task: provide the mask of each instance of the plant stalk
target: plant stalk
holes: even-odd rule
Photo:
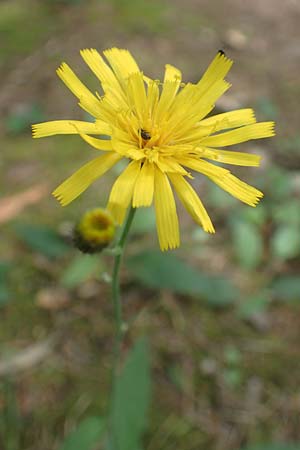
[[[109,449],[118,450],[118,445],[117,436],[114,435],[113,410],[114,406],[114,400],[116,393],[118,376],[121,357],[122,343],[124,331],[122,317],[122,307],[120,291],[120,268],[127,238],[136,210],[131,207],[123,227],[118,241],[115,248],[114,257],[114,263],[112,275],[112,297],[114,314],[115,326],[114,351],[114,358],[112,370],[112,386],[111,401],[109,443]]]
[[[112,276],[112,296],[114,312],[115,326],[115,333],[114,356],[115,357],[114,366],[113,384],[115,384],[115,379],[117,375],[118,367],[120,360],[121,348],[123,335],[122,324],[122,306],[120,292],[120,269],[123,255],[127,238],[135,213],[136,209],[131,207],[121,232],[119,240],[116,246],[118,250],[115,255],[113,271]]]

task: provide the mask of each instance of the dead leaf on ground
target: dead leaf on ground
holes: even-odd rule
[[[48,192],[48,185],[44,183],[40,183],[27,190],[23,192],[8,196],[0,200],[0,224],[8,221],[12,219],[17,216],[20,212],[28,206],[34,204],[38,203]]]
[[[57,287],[47,288],[41,290],[37,293],[36,300],[37,305],[42,308],[47,310],[54,311],[62,309],[68,306],[71,300],[70,295],[67,290]]]
[[[30,369],[44,361],[48,359],[50,354],[52,353],[57,342],[59,337],[59,333],[54,333],[45,340],[31,345],[28,347],[9,357],[3,357],[0,361],[0,376],[5,376],[17,373],[22,372],[27,369]]]

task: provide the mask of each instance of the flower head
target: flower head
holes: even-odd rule
[[[150,206],[154,200],[159,243],[162,250],[179,247],[179,228],[173,189],[195,221],[207,232],[214,233],[214,227],[208,214],[197,194],[187,179],[192,178],[190,169],[206,176],[226,191],[248,205],[255,206],[263,195],[260,191],[237,178],[227,169],[208,161],[244,166],[259,166],[260,156],[252,154],[219,149],[254,139],[274,136],[274,122],[257,123],[252,109],[241,109],[205,118],[213,109],[216,101],[231,85],[224,79],[233,63],[222,51],[218,53],[198,83],[182,83],[181,71],[171,65],[166,65],[163,83],[146,77],[128,50],[113,48],[103,52],[107,63],[95,49],[81,50],[81,56],[100,81],[104,92],[103,96],[92,94],[65,62],[56,73],[79,100],[79,105],[95,118],[94,122],[60,120],[33,125],[33,137],[38,138],[58,134],[79,134],[84,141],[102,153],[93,159],[64,181],[53,193],[63,206],[69,204],[121,159],[126,159],[129,163],[113,185],[107,205],[117,223],[121,224],[130,205],[136,208]]]
[[[109,211],[101,208],[96,208],[86,212],[77,224],[74,230],[74,242],[76,247],[84,253],[95,253],[100,252],[112,242],[115,234],[115,228],[114,221]]]

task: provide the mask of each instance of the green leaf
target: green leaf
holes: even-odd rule
[[[245,268],[249,270],[256,268],[262,260],[263,246],[263,241],[260,232],[259,228],[252,223],[250,223],[239,221],[234,221],[232,225],[232,235],[234,250],[237,258],[240,264]]]
[[[242,301],[238,306],[238,314],[241,318],[245,318],[246,319],[252,316],[261,312],[265,311],[269,302],[269,297],[268,293],[265,292],[245,298]]]
[[[177,364],[172,364],[168,369],[168,374],[171,381],[177,388],[182,389],[184,385],[184,376],[181,365]]]
[[[300,301],[300,276],[283,276],[278,278],[273,282],[271,286],[274,297],[275,297],[281,300],[288,301]]]
[[[0,261],[0,281],[3,281],[6,277],[7,274],[11,267],[11,263],[9,261],[5,261],[4,260]]]
[[[237,289],[226,279],[212,276],[201,273],[170,253],[164,253],[156,251],[146,251],[128,259],[127,265],[135,278],[142,283],[150,288],[167,289],[180,294],[189,295],[195,295],[205,299],[210,304],[216,306],[225,305],[234,301],[237,295]]]
[[[14,134],[19,134],[25,131],[30,129],[30,124],[40,122],[45,120],[44,115],[40,109],[39,105],[33,104],[31,105],[25,105],[20,109],[10,114],[6,120],[6,127],[8,131]]]
[[[232,387],[238,387],[241,383],[242,379],[242,375],[241,371],[235,368],[231,368],[227,369],[224,369],[223,373],[223,377],[226,384]]]
[[[113,437],[116,443],[117,450],[131,450],[139,448],[142,435],[145,430],[147,422],[147,415],[150,398],[150,366],[147,342],[143,337],[135,345],[131,351],[126,362],[125,366],[118,379],[114,390],[112,402],[112,421]]]
[[[261,226],[265,223],[268,217],[267,209],[263,203],[260,203],[257,207],[253,208],[244,208],[241,210],[239,210],[240,216],[245,222],[250,222],[254,224],[254,225]]]
[[[14,225],[15,231],[18,237],[27,245],[33,250],[43,254],[50,258],[60,257],[64,255],[70,248],[62,238],[52,229],[46,226],[42,225],[36,225],[21,223]]]
[[[242,450],[300,450],[300,443],[289,444],[279,443],[267,443],[263,444],[260,444],[243,448]]]
[[[282,202],[273,206],[272,211],[272,215],[275,222],[279,224],[285,224],[299,226],[300,224],[300,216],[299,199],[291,199],[290,201]]]
[[[92,416],[83,420],[78,426],[76,430],[72,432],[67,436],[59,450],[94,450],[95,446],[99,441],[105,430],[105,422],[103,418],[96,416]]]
[[[242,356],[240,350],[236,347],[232,345],[229,345],[225,347],[224,352],[224,358],[226,362],[226,364],[232,366],[239,366],[242,360]]]
[[[10,298],[10,292],[6,286],[7,285],[5,285],[1,283],[0,286],[0,307],[4,306],[9,302]]]
[[[4,378],[1,380],[0,389],[0,394],[4,405],[5,405],[0,414],[0,437],[5,440],[4,450],[9,450],[20,449],[22,445],[21,442],[21,436],[25,429],[25,425],[19,408],[19,404],[17,396],[17,390],[16,383],[10,378]]]
[[[63,273],[61,279],[61,283],[64,287],[69,288],[74,288],[78,286],[96,274],[100,274],[101,266],[101,262],[99,257],[91,255],[80,255],[73,259],[67,267]]]
[[[273,235],[271,241],[271,246],[272,252],[274,256],[280,259],[285,260],[292,258],[300,254],[300,232],[299,227],[295,227],[287,225],[278,228]]]
[[[0,261],[0,307],[6,305],[8,302],[10,298],[10,294],[9,290],[7,286],[7,276],[10,269],[12,265],[10,262],[6,261]]]
[[[292,178],[289,171],[283,169],[276,166],[270,166],[270,170],[268,170],[267,178],[264,174],[262,181],[262,185],[263,183],[262,189],[269,193],[269,197],[276,201],[279,199],[286,199],[291,193],[293,189],[292,184]]]

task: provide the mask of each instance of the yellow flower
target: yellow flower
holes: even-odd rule
[[[33,136],[37,138],[59,134],[77,134],[95,149],[102,151],[100,155],[86,164],[60,185],[53,193],[62,205],[68,205],[96,180],[122,159],[126,158],[129,163],[113,185],[107,205],[117,223],[122,224],[129,206],[137,207],[149,207],[154,200],[159,243],[162,250],[177,248],[180,242],[178,220],[172,186],[180,199],[195,221],[207,232],[214,233],[212,222],[196,192],[187,180],[192,177],[189,170],[200,172],[244,203],[255,206],[263,195],[260,191],[232,175],[229,170],[207,161],[208,160],[242,166],[259,166],[260,156],[236,151],[220,150],[220,148],[256,139],[274,136],[274,122],[257,123],[252,109],[241,109],[205,118],[213,109],[215,102],[231,85],[224,79],[233,63],[222,51],[218,53],[198,83],[182,83],[181,71],[171,65],[166,65],[163,83],[146,77],[128,50],[113,48],[103,52],[107,63],[95,49],[81,50],[81,55],[86,63],[100,81],[103,89],[103,96],[91,93],[65,62],[56,70],[59,77],[79,100],[79,105],[95,118],[94,122],[66,120],[54,121],[33,125]],[[90,135],[101,136],[96,138]]]

